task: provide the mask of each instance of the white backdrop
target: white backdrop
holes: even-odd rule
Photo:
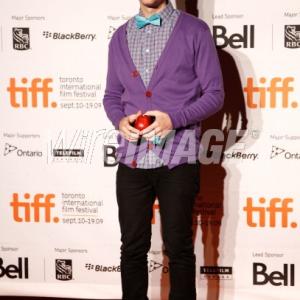
[[[23,295],[113,299],[121,297],[119,258],[120,237],[115,196],[115,166],[114,162],[115,132],[104,111],[102,101],[105,85],[107,61],[107,47],[113,31],[138,11],[138,0],[117,1],[77,0],[28,1],[2,0],[0,6],[0,137],[0,295]],[[300,215],[299,194],[299,173],[300,142],[298,104],[300,100],[300,0],[273,1],[199,0],[197,6],[200,15],[210,26],[219,46],[225,81],[227,85],[226,104],[219,123],[235,124],[235,117],[239,126],[247,118],[247,130],[241,140],[227,149],[222,164],[203,166],[202,175],[202,187],[195,210],[195,249],[197,256],[197,279],[198,299],[214,300],[218,299],[253,300],[299,299],[299,219]],[[158,202],[154,208],[152,248],[149,254],[149,298],[154,299],[167,299],[168,264],[162,253]],[[185,10],[183,3],[172,3]]]

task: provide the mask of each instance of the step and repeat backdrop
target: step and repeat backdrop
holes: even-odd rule
[[[139,1],[55,0],[49,1],[27,0],[2,0],[0,4],[0,267],[0,295],[49,296],[77,298],[121,299],[120,270],[120,238],[115,191],[115,176],[117,165],[115,158],[116,134],[104,111],[102,101],[106,80],[108,45],[112,35],[117,28],[139,11]],[[224,76],[226,95],[224,110],[203,124],[202,152],[198,154],[202,162],[201,189],[196,201],[194,219],[198,299],[204,300],[260,300],[299,299],[300,287],[300,241],[299,237],[300,215],[300,192],[299,188],[300,154],[299,108],[300,96],[300,0],[273,1],[201,0],[171,2],[178,8],[192,13],[208,22],[217,45]],[[153,208],[152,245],[149,254],[149,299],[168,299],[168,260],[163,254],[158,198]]]

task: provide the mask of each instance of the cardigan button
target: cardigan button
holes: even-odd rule
[[[147,98],[148,97],[151,97],[152,96],[152,92],[149,90],[147,90],[145,94]]]
[[[153,144],[149,141],[147,145],[147,149],[150,150],[154,149],[153,148]]]
[[[131,165],[133,168],[136,168],[137,164],[136,160],[134,160],[136,159],[132,160]]]
[[[139,75],[139,74],[138,70],[133,70],[131,73],[132,77],[138,77]]]

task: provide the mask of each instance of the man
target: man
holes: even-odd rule
[[[130,300],[147,299],[148,281],[147,255],[151,244],[151,229],[152,209],[155,198],[158,197],[165,253],[169,259],[170,291],[169,300],[196,300],[195,267],[195,257],[192,239],[192,213],[195,197],[199,190],[199,172],[200,164],[198,159],[201,121],[220,110],[223,105],[224,94],[222,77],[216,50],[208,26],[201,20],[183,11],[174,9],[172,3],[164,0],[140,0],[140,12],[118,28],[113,35],[109,45],[107,81],[103,102],[106,113],[115,128],[119,130],[118,138],[119,146],[117,150],[119,163],[116,176],[116,193],[119,210],[119,220],[121,232],[121,275],[123,299]],[[151,125],[140,131],[134,127],[134,121],[142,114],[153,116],[155,120]]]

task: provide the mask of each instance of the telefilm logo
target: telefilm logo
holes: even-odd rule
[[[72,32],[68,33],[57,32],[47,31],[43,31],[43,36],[45,39],[62,40],[83,40],[94,41],[96,38],[96,34],[89,33],[85,34],[87,33]]]
[[[234,49],[245,48],[254,48],[255,46],[255,26],[253,25],[244,25],[242,29],[242,33],[238,33],[228,34],[227,29],[225,26],[220,25],[217,25],[213,26],[213,37],[218,48],[223,48],[230,47]]]
[[[32,195],[26,192],[23,196],[17,193],[13,193],[12,198],[10,205],[12,209],[12,213],[14,221],[19,223],[26,222],[30,222],[39,223],[44,221],[46,223],[57,223],[60,221],[58,217],[54,216],[53,218],[53,211],[56,205],[53,200],[56,196],[53,194],[44,194],[40,193]]]
[[[261,197],[255,201],[252,197],[248,197],[246,204],[243,209],[246,215],[246,221],[248,226],[253,228],[257,227],[264,228],[266,227],[271,228],[297,228],[298,224],[294,221],[290,221],[290,217],[294,210],[292,206],[294,202],[294,198],[276,198],[266,199],[265,197]]]
[[[57,280],[66,281],[72,280],[73,279],[72,260],[70,259],[57,259],[55,260],[56,278]]]
[[[296,159],[296,160],[300,159],[300,153],[296,152],[292,152],[288,151],[287,150],[273,145],[271,150],[270,159],[274,159],[279,157],[283,157],[284,159],[291,160]]]
[[[253,264],[253,285],[265,285],[269,283],[274,286],[295,286],[295,265],[293,264],[284,264],[283,266],[283,270],[270,272],[267,268],[267,265],[263,263],[255,262]]]
[[[15,154],[19,157],[42,157],[43,155],[44,154],[40,151],[34,150],[36,151],[29,150],[25,150],[17,147],[17,146],[7,143],[5,143],[4,152],[4,156]]]
[[[70,157],[72,158],[77,157],[84,157],[84,149],[53,149],[53,157],[57,158],[61,158]]]
[[[230,280],[232,279],[233,269],[232,267],[224,266],[201,266],[200,269],[200,277],[203,279],[216,280],[220,279],[225,280]]]
[[[10,264],[6,266],[4,265],[3,258],[0,258],[0,278],[4,277],[5,275],[7,278],[14,279],[27,279],[29,278],[29,274],[28,257],[18,257],[18,261],[17,264]]]
[[[278,108],[284,108],[282,109],[292,108],[294,109],[298,107],[298,102],[290,97],[290,95],[294,90],[294,77],[284,77],[286,78],[277,77],[271,78],[269,81],[266,77],[262,77],[257,81],[260,83],[256,84],[254,82],[254,78],[251,77],[247,79],[246,85],[243,89],[246,95],[246,99],[247,107],[251,109],[256,109],[269,108],[273,109]]]
[[[12,27],[13,45],[13,49],[17,50],[21,50],[21,51],[30,49],[30,37],[29,28],[25,27],[14,27],[13,29]]]
[[[38,107],[47,108],[50,106],[53,108],[57,108],[57,103],[49,100],[49,95],[53,92],[53,88],[50,86],[54,80],[51,78],[34,78],[30,80],[24,76],[20,81],[20,83],[17,82],[17,78],[10,78],[9,82],[9,86],[7,87],[7,91],[9,94],[9,98],[11,107],[16,108],[29,108],[27,107],[36,108],[40,108]]]
[[[285,47],[288,48],[293,49],[300,48],[300,25],[285,25]]]

